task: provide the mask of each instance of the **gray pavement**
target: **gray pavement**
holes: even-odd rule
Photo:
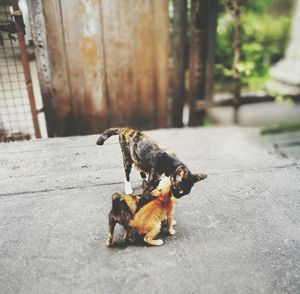
[[[124,246],[121,239],[122,230],[118,227],[116,236],[119,245],[114,248],[107,248],[105,244],[107,233],[107,216],[111,203],[111,193],[124,190],[121,153],[116,138],[112,138],[100,147],[95,144],[97,136],[50,139],[36,141],[0,144],[0,293],[184,293],[300,293],[300,161],[295,157],[278,154],[268,137],[261,138],[257,128],[224,127],[220,128],[197,128],[161,130],[148,132],[161,145],[171,149],[195,172],[205,172],[209,174],[208,178],[194,187],[190,195],[180,199],[175,208],[176,232],[174,236],[162,235],[166,243],[160,247],[150,247],[139,244]],[[136,171],[133,175],[133,187],[139,192],[141,182]]]

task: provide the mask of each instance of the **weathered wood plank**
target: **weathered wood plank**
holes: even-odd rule
[[[135,73],[137,78],[136,91],[138,99],[138,107],[133,115],[135,116],[139,125],[143,128],[154,128],[155,124],[154,119],[154,107],[153,103],[154,93],[154,51],[154,38],[152,10],[153,8],[151,0],[145,0],[140,2],[136,9],[136,50],[135,54],[136,62]]]
[[[73,123],[71,101],[71,96],[69,74],[67,64],[66,47],[62,25],[62,16],[60,2],[59,0],[54,0],[52,1],[43,1],[43,9],[45,18],[45,22],[47,34],[49,52],[49,56],[51,63],[52,92],[51,97],[52,106],[55,112],[56,126],[55,135],[61,136],[73,134]]]
[[[123,67],[121,57],[121,51],[126,51],[126,48],[120,48],[120,24],[119,13],[120,15],[119,6],[117,0],[110,1],[102,1],[102,10],[101,10],[103,22],[103,34],[105,66],[107,83],[107,93],[109,96],[110,126],[118,126],[122,125],[124,119],[123,110],[123,100],[121,94],[122,83],[120,79],[121,73],[121,68]]]
[[[65,45],[64,34],[62,28],[62,21],[61,9],[59,0],[54,0],[52,1],[44,1],[43,4],[49,49],[49,57],[51,62],[52,72],[51,70],[52,78],[52,103],[57,121],[57,127],[55,135],[64,136],[64,135],[73,134],[72,116],[72,112],[70,96],[70,84],[67,66],[67,59],[65,49]]]
[[[49,54],[49,47],[48,43],[46,30],[45,19],[43,11],[43,5],[42,0],[28,0],[27,3],[28,5],[29,17],[31,28],[32,37],[34,42],[36,57],[36,62],[38,71],[38,75],[42,97],[43,103],[43,110],[45,114],[46,121],[47,131],[49,137],[53,137],[56,135],[58,127],[57,124],[57,119],[52,103],[52,93],[53,89],[52,74],[52,68],[50,59]]]
[[[79,134],[83,134],[95,132],[99,131],[99,124],[103,129],[107,127],[103,114],[106,110],[105,100],[105,85],[104,62],[101,25],[100,14],[100,2],[91,0],[89,1],[76,0],[71,2],[64,0],[62,2],[62,10],[64,37],[66,44],[66,53],[68,65],[71,92],[72,94],[72,109],[75,122],[75,132]],[[74,29],[74,23],[76,23],[76,29]],[[102,113],[102,118],[99,114]]]
[[[137,126],[138,124],[136,113],[138,113],[138,98],[136,88],[137,90],[137,81],[135,57],[136,47],[136,41],[132,41],[136,39],[136,26],[133,26],[132,23],[136,23],[136,4],[135,0],[125,0],[119,2],[119,17],[120,27],[119,34],[120,34],[119,38],[120,46],[119,44],[120,66],[120,89],[123,105],[122,104],[123,116],[123,124],[129,126]],[[126,11],[126,13],[122,12]]]

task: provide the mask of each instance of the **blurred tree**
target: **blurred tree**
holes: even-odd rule
[[[241,58],[239,64],[239,68],[242,86],[255,90],[261,89],[268,77],[268,72],[270,65],[279,60],[283,55],[288,36],[290,21],[290,13],[293,0],[279,1],[281,0],[243,0],[241,7]],[[216,90],[231,90],[233,86],[232,79],[233,75],[232,66],[233,60],[232,43],[234,31],[234,20],[232,15],[226,11],[226,1],[219,1],[218,5],[219,13],[217,31],[216,60],[215,68],[217,85]]]
[[[239,66],[241,53],[241,21],[240,17],[241,9],[241,0],[234,0],[230,2],[231,8],[233,12],[234,23],[234,27],[233,50],[233,63],[232,68],[233,72],[234,90],[233,92],[234,96],[234,123],[238,124],[238,110],[241,93],[241,83],[240,70]]]

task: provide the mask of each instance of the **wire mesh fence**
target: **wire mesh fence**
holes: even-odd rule
[[[11,13],[10,6],[5,3],[0,4],[0,141],[11,141],[29,139],[35,137],[35,133],[34,128],[24,73],[22,65],[20,61],[20,50],[16,32],[15,24]]]

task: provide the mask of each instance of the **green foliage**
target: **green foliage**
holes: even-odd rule
[[[268,76],[268,71],[271,64],[277,61],[283,56],[289,34],[290,24],[290,18],[289,13],[281,14],[276,11],[276,5],[280,5],[279,0],[249,0],[243,2],[241,9],[241,60],[238,68],[241,74],[241,81],[243,86],[255,90],[261,89]],[[223,87],[228,88],[232,82],[233,42],[234,25],[232,14],[227,10],[220,6],[221,11],[218,18],[216,48],[216,64],[215,68],[216,76],[216,82]],[[291,1],[287,1],[290,8],[291,6]]]
[[[293,123],[282,123],[277,125],[273,125],[267,126],[261,129],[260,133],[263,135],[267,135],[283,133],[288,132],[296,132],[300,131],[300,124],[299,122],[295,122]]]

